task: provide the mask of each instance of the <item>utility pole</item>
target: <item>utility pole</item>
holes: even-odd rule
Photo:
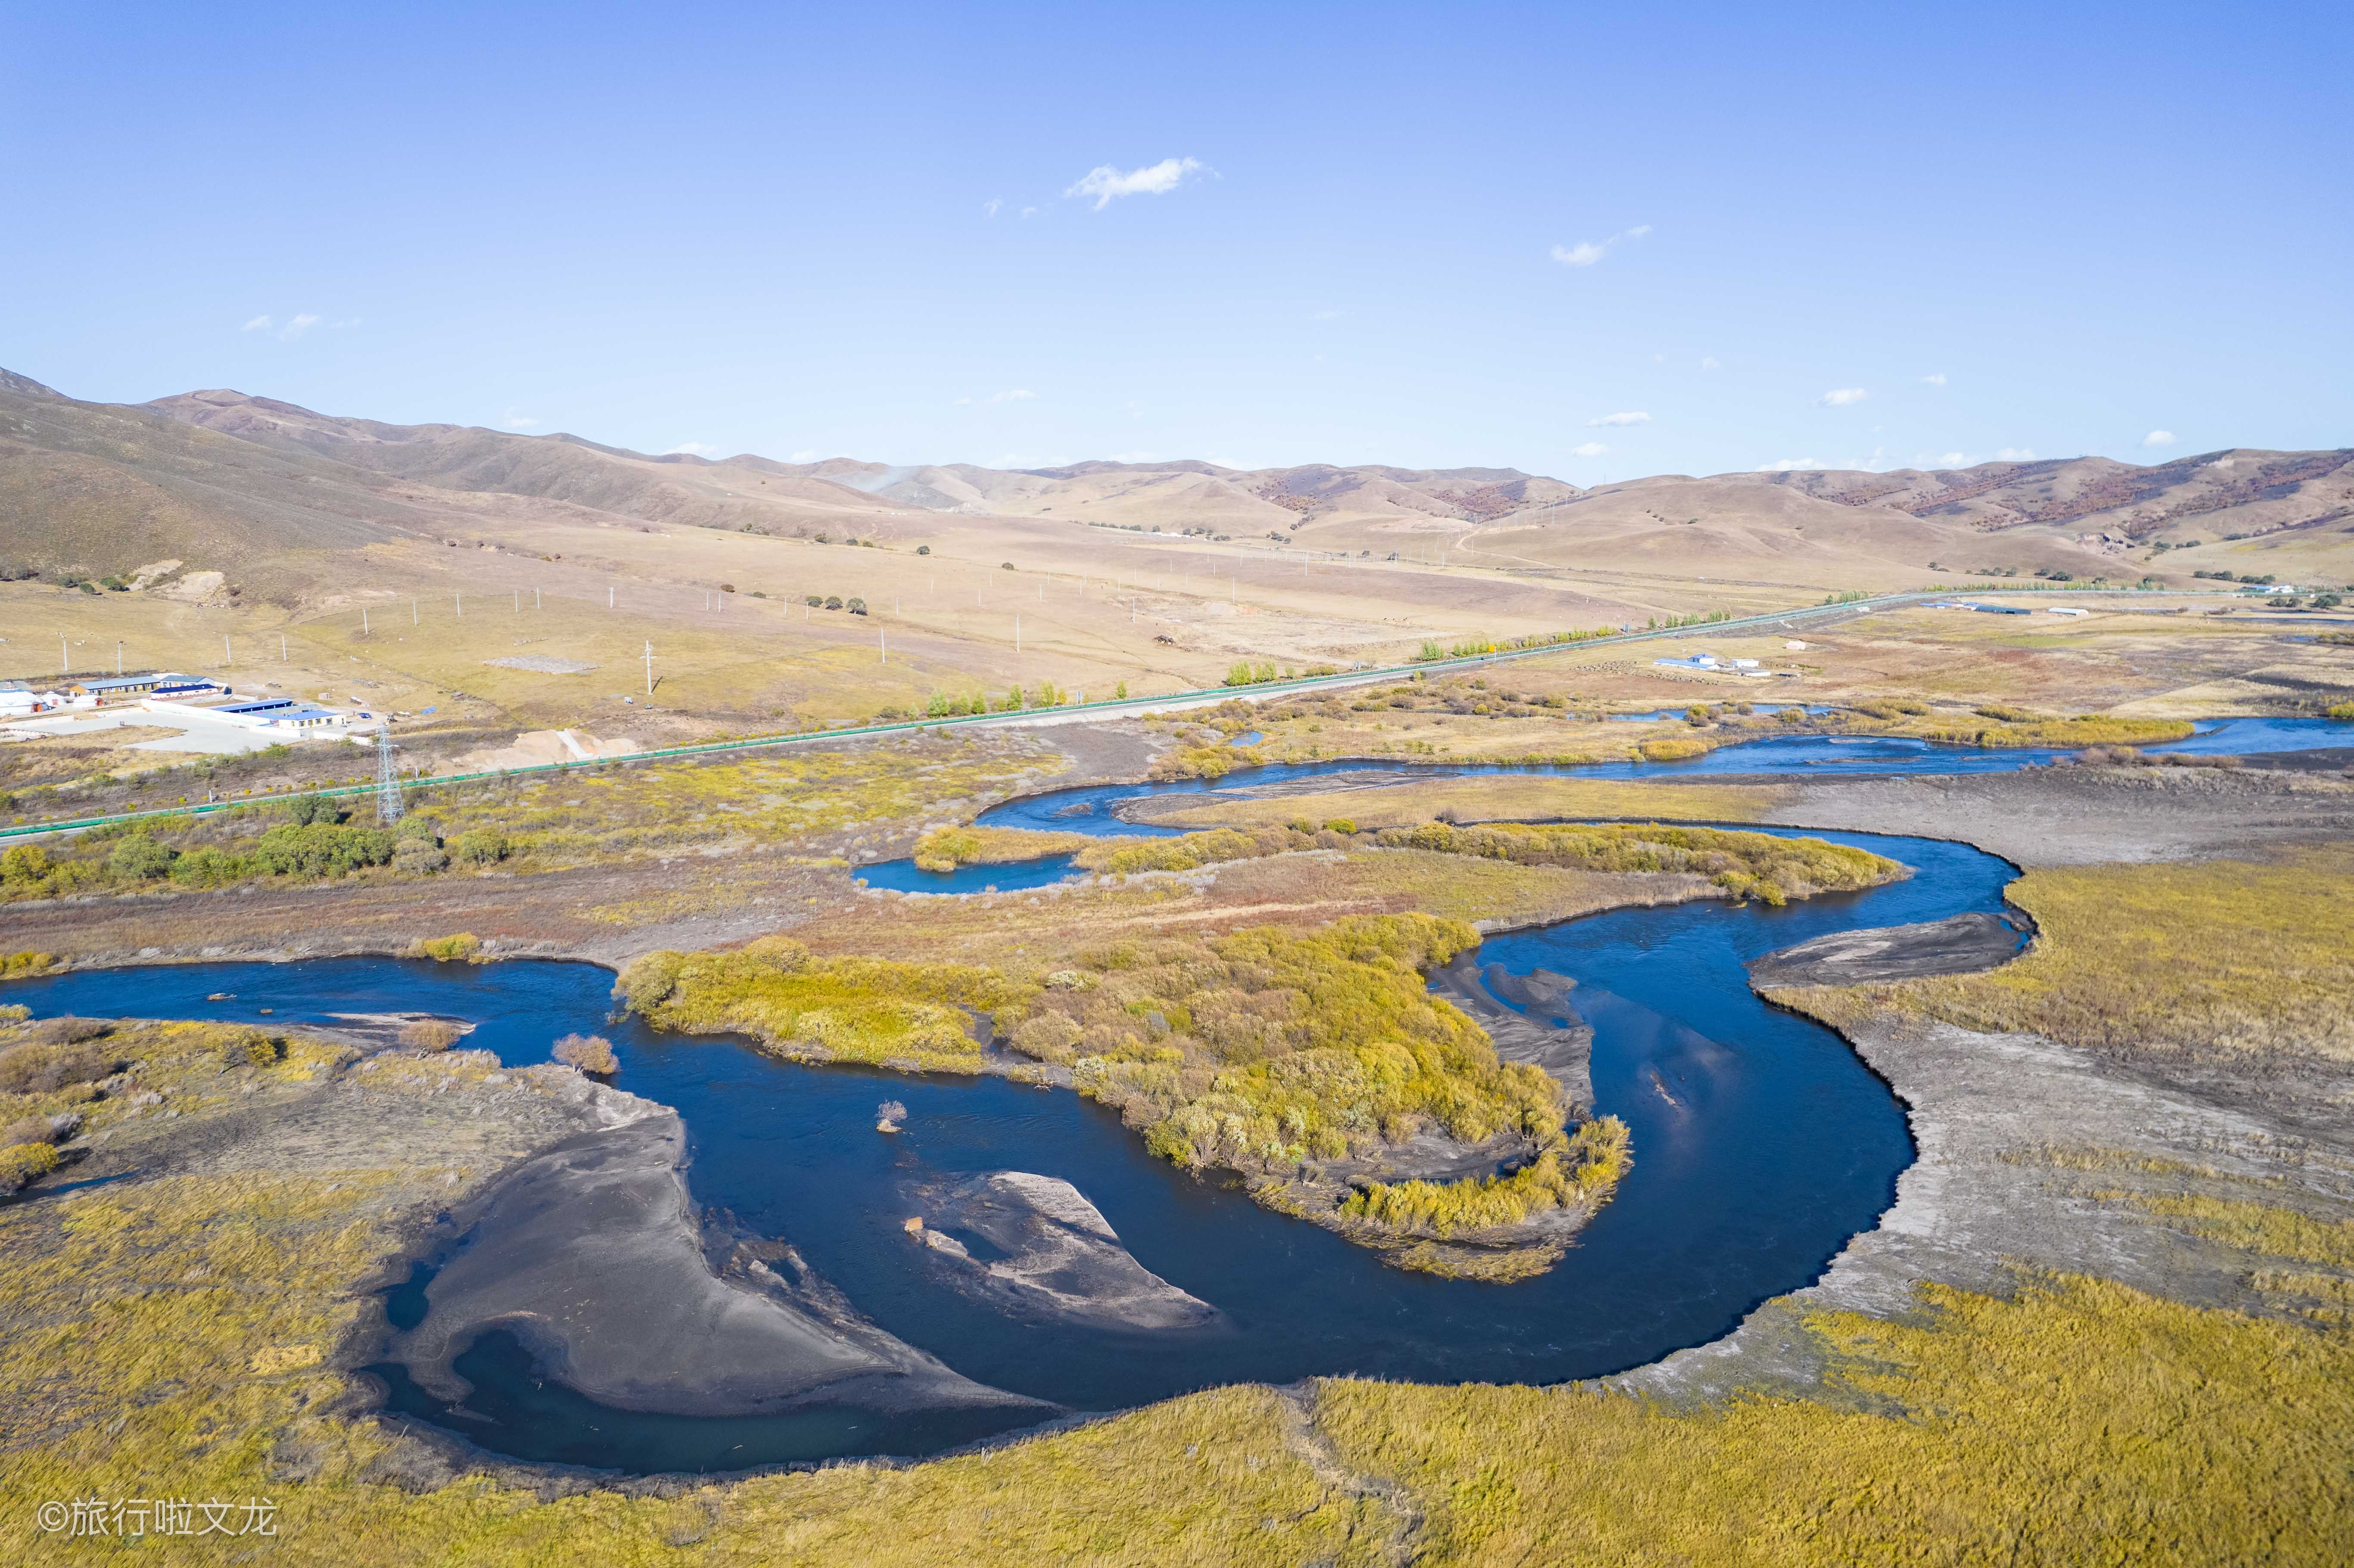
[[[520,590],[518,588],[514,590],[514,612],[520,614]]]
[[[614,590],[612,587],[609,586],[609,610],[615,608],[614,601]]]
[[[61,632],[60,637],[60,675],[69,673],[70,668],[69,656],[66,634]],[[225,637],[225,647],[228,641]]]
[[[388,828],[403,814],[404,804],[394,760],[394,747],[389,736],[390,718],[387,715],[380,722],[376,752],[376,800],[379,823]]]
[[[367,610],[364,607],[363,615],[363,633],[364,639],[369,635],[369,621]]]
[[[224,657],[225,666],[233,664],[233,653],[231,648],[229,636],[224,635]]]
[[[412,597],[412,626],[419,624],[419,611],[417,599]]]
[[[1018,613],[1014,616],[1014,628],[1017,655],[1022,652],[1021,625]]]
[[[455,604],[455,612],[458,618],[462,618],[462,594],[453,594],[453,600]]]
[[[652,687],[651,666],[654,657],[651,651],[650,640],[645,642],[642,657],[646,671],[646,694],[651,697]]]
[[[118,678],[123,674],[123,643],[122,640],[118,640]]]
[[[281,632],[281,662],[289,662],[286,635]]]
[[[887,634],[883,629],[878,627],[878,645],[881,654],[881,662],[887,666]]]
[[[535,610],[542,608],[541,588],[535,587]]]

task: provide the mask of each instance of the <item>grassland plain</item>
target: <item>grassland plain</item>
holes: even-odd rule
[[[496,1466],[459,1473],[366,1417],[352,1393],[350,1340],[414,1219],[503,1162],[496,1144],[387,1164],[322,1144],[314,1114],[277,1119],[276,1097],[334,1090],[358,1073],[328,1046],[269,1065],[217,1066],[243,1036],[185,1024],[158,1029],[152,1078],[179,1118],[111,1096],[79,1108],[142,1175],[0,1207],[0,1379],[7,1417],[0,1506],[19,1519],[52,1496],[270,1496],[293,1561],[516,1563],[590,1556],[621,1562],[1216,1563],[1856,1562],[2327,1562],[2351,1521],[2346,1446],[2354,1349],[2332,1308],[2349,1287],[2348,1206],[2315,1198],[2335,1159],[2328,1148],[2188,1114],[2191,1101],[2126,1102],[2107,1143],[2066,1103],[2052,1137],[2020,1125],[1992,1160],[2068,1217],[2044,1236],[2071,1266],[2005,1277],[1981,1237],[1986,1286],[1925,1285],[1859,1312],[1790,1300],[1761,1312],[1814,1368],[1812,1379],[1736,1378],[1715,1395],[1404,1386],[1339,1379],[1291,1391],[1222,1390],[956,1459],[631,1489],[602,1489]],[[2219,919],[2186,928],[2163,897],[2041,905],[2048,949],[2088,938],[2090,956],[2054,971],[2060,1018],[2076,985],[2115,985],[2104,964],[2148,962],[2126,925],[2158,924],[2178,948],[2229,950],[2249,932],[2308,953],[2327,931],[2264,935],[2278,901],[2230,896],[2232,878],[2330,869],[2319,861],[2217,863]],[[2015,1099],[2059,1104],[2009,1036],[1971,1035],[1937,1018],[1881,1011],[1954,1044],[2005,1119]],[[448,1057],[403,1060],[395,1094],[455,1139],[485,1073]],[[1410,851],[1292,853],[1218,867],[1216,881],[1362,860],[1523,878],[1580,874]],[[154,1541],[140,1561],[217,1561],[205,1542]],[[2065,1045],[2056,1065],[2080,1085],[2103,1053]],[[2280,1031],[2230,1050],[2311,1052]],[[1955,1179],[1933,1126],[1919,1122],[1925,1159]],[[2101,868],[2101,875],[2208,872],[2196,865]],[[2119,1238],[2155,1237],[2156,1277]],[[860,902],[895,916],[953,900]],[[2099,1277],[2125,1259],[2137,1284]]]

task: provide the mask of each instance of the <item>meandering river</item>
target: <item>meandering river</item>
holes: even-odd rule
[[[1621,1116],[1633,1129],[1636,1167],[1561,1264],[1540,1278],[1500,1287],[1403,1273],[1326,1231],[1261,1210],[1241,1191],[1154,1160],[1112,1113],[1074,1096],[989,1078],[917,1076],[779,1062],[732,1039],[658,1034],[632,1020],[609,1022],[610,974],[588,965],[533,960],[475,967],[381,959],[185,965],[68,973],[5,988],[37,1012],[326,1023],[340,1014],[426,1010],[474,1023],[466,1042],[516,1065],[545,1060],[553,1038],[572,1030],[608,1033],[621,1057],[620,1086],[678,1108],[690,1131],[692,1193],[746,1229],[789,1242],[864,1316],[972,1379],[1080,1410],[1114,1410],[1219,1383],[1353,1372],[1420,1381],[1550,1383],[1622,1371],[1723,1334],[1759,1301],[1811,1282],[1850,1236],[1876,1223],[1913,1151],[1900,1104],[1834,1033],[1759,1002],[1743,968],[1761,954],[1829,933],[1997,909],[2012,867],[1969,847],[1927,840],[1820,832],[1903,861],[1915,874],[1882,887],[1773,909],[1706,903],[1613,912],[1489,940],[1477,958],[1521,975],[1541,968],[1575,978],[1574,1005],[1596,1031],[1592,1072],[1597,1110]],[[857,1454],[931,1452],[1031,1418],[998,1413],[911,1420],[841,1410],[743,1419],[644,1415],[600,1407],[540,1375],[509,1336],[492,1332],[456,1362],[475,1388],[461,1410],[442,1405],[391,1368],[393,1404],[501,1454],[634,1471],[716,1470]],[[970,1173],[1010,1170],[1066,1179],[1095,1203],[1142,1266],[1220,1310],[1209,1328],[1143,1332],[1039,1326],[958,1290],[901,1232],[920,1189]],[[1681,765],[1684,771],[1979,771],[2020,766],[2039,756],[1811,740],[1766,742]],[[1121,832],[1109,810],[1121,798],[1212,787],[1192,783],[1066,791],[1001,806],[984,821]],[[2279,721],[2234,721],[2181,746],[2289,750],[2327,742]],[[887,1097],[908,1107],[901,1135],[877,1135],[875,1107]],[[1330,769],[1293,768],[1230,775],[1226,788]],[[396,1323],[418,1310],[419,1277],[387,1301]],[[1577,769],[1607,776],[1670,768]]]

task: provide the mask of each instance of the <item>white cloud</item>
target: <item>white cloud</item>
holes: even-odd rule
[[[1595,458],[1606,454],[1610,449],[1604,443],[1596,441],[1587,441],[1572,449],[1573,455],[1584,458]]]
[[[336,329],[359,326],[359,318],[342,318],[328,323],[318,313],[304,313],[292,315],[281,326],[275,325],[273,317],[268,313],[253,316],[240,325],[240,332],[267,332],[281,342],[291,341],[323,324]]]
[[[791,453],[789,461],[796,464],[811,463],[820,460],[822,453],[815,450],[800,450]]]
[[[1787,472],[1824,470],[1829,465],[1811,457],[1780,460],[1760,466],[1753,471],[1761,472]]]
[[[1039,209],[1034,206],[1026,206],[1022,208],[1019,215],[1023,219],[1034,216]]]
[[[2034,461],[2037,456],[2031,448],[2009,448],[2006,447],[1999,450],[1995,455],[1998,461]]]
[[[1024,389],[1010,389],[991,394],[988,399],[991,404],[1035,399],[1038,395],[1033,391]]]
[[[541,422],[537,418],[520,415],[511,407],[506,410],[502,421],[504,427],[511,429],[523,430],[535,427]]]
[[[1861,403],[1868,398],[1870,393],[1865,389],[1858,387],[1828,390],[1818,401],[1819,408],[1840,408]]]
[[[1706,371],[1713,371],[1720,368],[1720,362],[1712,356],[1702,357],[1700,363],[1702,368]]]
[[[1002,200],[992,198],[983,204],[983,210],[986,217],[992,218],[998,214],[1003,205]]]
[[[1925,375],[1921,379],[1923,384],[1938,387],[1946,387],[1948,383],[1948,377],[1944,372]]]
[[[2178,438],[2170,431],[2163,429],[2153,429],[2145,436],[2140,444],[2146,448],[2158,448],[2175,445]]]
[[[1652,418],[1648,412],[1637,411],[1615,412],[1585,421],[1588,428],[1614,427],[1627,427],[1649,423]]]
[[[1340,319],[1345,313],[1335,308],[1313,312],[1310,320],[1320,322]]]
[[[1572,248],[1555,244],[1550,253],[1553,260],[1561,264],[1573,267],[1586,267],[1597,263],[1616,246],[1624,241],[1642,238],[1652,231],[1651,226],[1645,224],[1614,234],[1599,241],[1583,241]]]
[[[1124,173],[1111,165],[1098,165],[1065,190],[1065,197],[1094,197],[1094,210],[1102,211],[1113,198],[1139,194],[1161,195],[1176,188],[1187,176],[1204,171],[1206,166],[1192,157],[1172,158]]]
[[[1940,465],[1948,468],[1956,468],[1969,466],[1966,453],[1959,451],[1950,451],[1944,454],[1937,461]]]
[[[716,455],[720,449],[714,445],[691,441],[680,443],[667,450],[663,455],[692,455],[706,458]]]

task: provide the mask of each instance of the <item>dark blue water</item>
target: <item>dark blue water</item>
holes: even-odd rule
[[[912,893],[964,894],[996,891],[1012,892],[1041,886],[1065,880],[1073,871],[1074,855],[1063,854],[1006,863],[960,866],[949,874],[919,869],[910,858],[854,867],[853,875],[868,885]]]
[[[1082,1410],[1116,1409],[1214,1384],[1351,1372],[1425,1381],[1554,1382],[1622,1370],[1723,1334],[1757,1301],[1808,1283],[1851,1234],[1874,1224],[1912,1152],[1899,1105],[1839,1038],[1760,1004],[1744,981],[1744,960],[1826,932],[1996,907],[2011,867],[1975,850],[1927,841],[1823,833],[1902,858],[1917,874],[1892,886],[1773,909],[1706,904],[1624,911],[1489,941],[1479,957],[1522,973],[1540,966],[1577,979],[1577,1005],[1597,1032],[1593,1070],[1598,1109],[1624,1117],[1633,1129],[1636,1169],[1563,1263],[1539,1279],[1500,1287],[1404,1274],[1324,1231],[1261,1210],[1241,1192],[1152,1160],[1112,1114],[1075,1096],[1006,1083],[781,1064],[729,1040],[659,1034],[632,1021],[608,1024],[610,974],[589,966],[535,960],[471,966],[377,959],[84,971],[8,985],[5,995],[40,1012],[275,1021],[332,1022],[336,1012],[429,1010],[477,1024],[466,1042],[514,1065],[543,1060],[555,1035],[594,1029],[615,1040],[624,1087],[679,1108],[691,1131],[693,1193],[756,1233],[785,1239],[870,1319],[975,1379]],[[1206,1330],[1139,1335],[1025,1322],[955,1289],[899,1229],[925,1186],[965,1173],[1012,1169],[1066,1178],[1095,1202],[1143,1265],[1222,1310]],[[460,1414],[408,1387],[400,1403],[494,1451],[633,1470],[729,1468],[894,1447],[917,1453],[981,1434],[854,1426],[856,1414],[721,1421],[642,1416],[603,1408],[539,1377],[510,1339],[488,1335],[458,1362],[477,1391]],[[874,1133],[875,1106],[901,1099],[911,1113],[899,1137]]]

